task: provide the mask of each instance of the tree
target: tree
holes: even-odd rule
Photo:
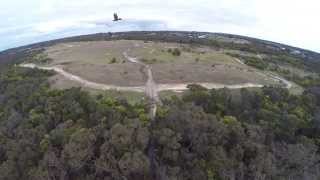
[[[181,51],[177,48],[174,48],[173,52],[172,50],[172,55],[175,56],[180,56],[181,55]]]
[[[62,155],[63,160],[65,161],[72,171],[80,173],[82,169],[90,160],[94,154],[94,146],[96,139],[95,135],[89,130],[83,128],[76,131],[76,132],[72,134],[68,144],[66,144],[63,150]]]

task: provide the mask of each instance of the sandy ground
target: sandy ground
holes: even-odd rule
[[[147,80],[145,84],[145,94],[148,98],[149,96],[150,106],[150,115],[151,119],[154,119],[156,116],[157,108],[157,104],[160,103],[161,103],[158,92],[157,84],[155,82],[153,78],[152,67],[139,61],[137,58],[129,56],[128,53],[131,49],[126,50],[128,51],[123,52],[124,57],[131,63],[135,63],[136,64],[141,65],[145,68],[147,72],[146,72],[145,76],[147,76]],[[135,47],[139,47],[139,45],[135,43]]]
[[[195,47],[183,46],[173,43],[158,43],[138,41],[129,41],[122,40],[116,41],[82,42],[61,44],[50,47],[45,52],[52,61],[46,65],[28,64],[21,64],[20,67],[31,68],[36,68],[44,70],[52,70],[59,74],[56,78],[54,83],[59,84],[59,78],[65,78],[60,81],[68,80],[83,87],[98,90],[112,90],[121,91],[144,92],[149,99],[150,107],[150,115],[152,119],[156,116],[157,105],[161,103],[159,96],[159,92],[164,91],[170,91],[181,92],[188,89],[188,84],[197,84],[209,89],[214,89],[227,88],[231,89],[250,88],[260,88],[266,85],[281,85],[287,88],[293,87],[292,83],[274,74],[260,71],[246,65],[240,60],[226,55],[206,47]],[[177,57],[167,52],[169,48],[182,48],[182,55]]]
[[[201,82],[208,83],[227,84],[227,85],[247,83],[269,85],[277,84],[278,82],[267,76],[249,70],[249,68],[240,61],[208,47],[183,45],[175,43],[162,43],[122,40],[117,41],[80,42],[68,43],[63,43],[48,48],[45,53],[54,61],[46,65],[51,67],[56,66],[60,66],[66,71],[90,81],[103,84],[110,84],[120,86],[144,86],[147,79],[147,71],[142,63],[127,63],[128,57],[134,57],[135,62],[141,62],[149,65],[152,69],[153,77],[155,82],[161,84],[180,84]],[[170,48],[179,48],[182,52],[181,56],[176,57],[166,51]],[[113,57],[117,58],[115,63],[109,63]],[[199,62],[194,61],[199,57]]]
[[[149,87],[149,94],[155,94],[153,88],[161,91],[168,89],[178,91],[186,89],[186,85],[191,84],[203,84],[204,86],[216,88],[225,87],[259,87],[265,85],[281,85],[290,88],[293,84],[278,76],[270,73],[262,72],[246,65],[240,60],[226,55],[209,47],[201,46],[193,46],[175,43],[150,42],[127,40],[119,40],[117,41],[103,41],[83,42],[63,43],[52,46],[46,49],[45,53],[53,60],[49,63],[39,67],[54,70],[65,77],[73,81],[77,81],[81,83],[85,86],[89,86],[98,89],[105,89],[125,87],[126,89],[136,87],[141,91],[142,87]],[[182,52],[181,56],[174,56],[166,51],[170,48],[179,48]],[[156,60],[150,64],[143,59],[154,57]],[[113,57],[117,60],[111,63]],[[195,61],[196,56],[199,60]]]
[[[128,87],[123,86],[119,86],[103,84],[94,82],[84,79],[83,78],[72,74],[68,72],[67,72],[60,67],[54,66],[55,67],[50,67],[40,66],[33,64],[22,64],[19,66],[27,68],[35,68],[45,70],[52,70],[58,73],[68,80],[74,81],[80,83],[82,86],[94,89],[101,90],[112,90],[125,91],[129,91],[144,92],[145,88],[142,86],[131,86],[133,87],[127,86]]]
[[[122,91],[129,91],[144,92],[145,90],[145,86],[121,86],[102,84],[86,80],[80,77],[67,72],[62,69],[58,67],[48,67],[40,66],[33,64],[22,64],[19,66],[27,68],[36,68],[44,70],[52,70],[58,73],[68,80],[74,81],[79,83],[85,87],[88,87],[93,89],[102,90],[107,90],[112,89]],[[234,89],[247,88],[258,87],[262,87],[265,85],[260,84],[246,83],[229,85],[225,84],[214,83],[196,82],[194,83],[200,85],[209,89],[214,89],[227,88]],[[156,87],[157,91],[163,91],[167,90],[180,91],[186,90],[188,85],[193,83],[183,83],[177,84],[172,83],[170,84],[155,84],[154,86]],[[152,81],[152,78],[150,78],[149,81]],[[151,73],[150,71],[147,72]]]
[[[170,90],[178,92],[186,90],[189,83],[183,84],[156,84],[153,78],[152,72],[152,68],[148,65],[143,64],[147,70],[147,74],[148,78],[145,86],[135,87],[129,87],[110,85],[106,84],[102,84],[90,81],[87,80],[75,75],[65,71],[60,67],[55,66],[49,67],[40,66],[33,64],[21,64],[20,67],[31,68],[36,68],[44,70],[52,70],[63,76],[65,78],[72,81],[79,83],[84,87],[89,88],[100,90],[107,90],[128,91],[145,92],[146,96],[150,98],[150,114],[152,119],[155,117],[157,109],[157,103],[161,103],[158,92],[161,91]],[[209,89],[222,88],[229,88],[233,89],[251,87],[264,87],[260,84],[250,84],[252,83],[240,84],[230,85],[211,83],[196,83]],[[133,63],[142,64],[134,58],[127,55],[129,61]]]
[[[191,83],[204,82],[211,83],[224,84],[228,85],[250,83],[254,84],[273,85],[279,83],[266,75],[257,73],[257,71],[244,68],[236,66],[226,65],[220,64],[210,65],[199,63],[172,63],[170,64],[153,64],[152,66],[154,74],[155,81],[162,84],[167,83],[181,84],[182,83]]]

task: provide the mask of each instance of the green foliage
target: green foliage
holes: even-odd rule
[[[169,109],[165,107],[158,107],[157,112],[157,114],[156,114],[159,119],[164,118],[168,115]]]
[[[38,54],[33,56],[32,60],[30,61],[32,62],[40,64],[46,64],[52,62],[52,59],[48,57],[48,55],[44,53],[40,53]]]
[[[117,60],[114,56],[110,61],[109,64],[113,64],[117,62]]]
[[[150,118],[147,114],[141,113],[139,116],[140,121],[145,124],[149,124],[148,123],[150,120]]]
[[[250,66],[252,66],[258,69],[264,70],[268,68],[268,63],[267,63],[262,60],[258,58],[252,57],[247,57],[244,59],[244,63]]]
[[[301,86],[306,88],[314,86],[320,85],[320,76],[319,74],[311,75],[307,75],[305,76],[294,73],[289,70],[280,68],[279,66],[284,66],[295,67],[299,69],[309,71],[309,69],[313,69],[311,67],[307,67],[303,60],[285,54],[277,55],[268,55],[262,58],[255,57],[242,55],[235,53],[225,53],[233,57],[242,59],[247,65],[263,70],[268,70],[273,71],[281,75],[286,79],[294,82]]]
[[[315,86],[320,85],[320,79],[319,74],[317,77],[313,76],[303,76],[305,77],[297,76],[292,76],[288,75],[290,76],[285,76],[289,78],[288,79],[293,81],[298,84],[304,87],[311,87]]]
[[[45,135],[44,137],[40,142],[40,149],[42,153],[43,151],[43,153],[47,151],[49,147],[50,143],[50,139],[49,135]]]
[[[181,55],[181,51],[177,48],[174,48],[173,52],[172,50],[172,55],[175,56],[180,56]]]
[[[242,59],[244,62],[246,64],[250,66],[254,67],[258,69],[265,70],[269,68],[269,63],[267,63],[271,61],[267,61],[261,58],[250,56],[246,56],[234,53],[226,53],[226,54],[236,58]]]
[[[280,54],[282,55],[278,55],[276,56],[274,55],[266,58],[266,60],[272,62],[282,64],[287,64],[293,66],[293,67],[304,68],[304,64],[302,60],[295,57],[290,56],[285,54]]]
[[[140,60],[145,63],[148,64],[153,64],[157,62],[158,60],[156,58],[148,59],[145,58],[141,58]]]
[[[234,125],[238,123],[237,119],[235,117],[231,116],[226,116],[224,117],[223,118],[223,123],[227,125]]]
[[[188,86],[189,90],[180,98],[176,96],[166,100],[159,106],[155,120],[151,121],[148,114],[148,103],[129,104],[125,99],[117,99],[106,95],[92,96],[78,88],[73,88],[66,90],[51,90],[45,79],[52,74],[43,71],[13,67],[0,73],[0,179],[14,180],[20,179],[152,179],[156,176],[171,179],[212,179],[216,180],[239,179],[258,179],[263,176],[267,179],[299,179],[303,176],[313,180],[319,177],[320,117],[320,92],[318,87],[309,88],[301,95],[292,95],[286,89],[267,87],[254,91],[243,89],[237,92],[226,89],[210,90],[195,84]]]
[[[174,56],[180,56],[181,54],[181,53],[180,49],[176,48],[172,49],[170,48],[166,51],[169,53],[173,55]]]

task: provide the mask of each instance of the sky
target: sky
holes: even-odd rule
[[[0,0],[1,5],[0,8],[0,50],[42,41],[77,35],[88,34],[102,32],[111,32],[141,30],[173,30],[218,32],[242,35],[278,42],[320,52],[320,25],[319,21],[320,13],[320,0],[314,0],[204,0],[115,0],[117,1],[106,0]],[[113,12],[117,12],[124,20],[119,22],[112,22]]]

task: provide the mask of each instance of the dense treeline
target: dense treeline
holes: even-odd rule
[[[0,64],[4,61],[11,61],[15,59],[9,58],[19,54],[23,55],[31,52],[40,50],[58,43],[76,42],[83,41],[98,41],[121,40],[125,39],[130,40],[156,41],[171,42],[199,45],[204,45],[224,49],[241,50],[239,51],[250,52],[256,54],[265,54],[277,56],[287,56],[284,58],[299,59],[300,63],[304,64],[314,71],[319,72],[320,66],[320,54],[315,52],[310,51],[285,45],[253,38],[242,36],[229,34],[217,33],[192,32],[182,31],[130,31],[132,32],[101,33],[64,38],[55,40],[43,42],[21,47],[8,50],[0,53]],[[228,42],[228,41],[219,40],[220,38],[224,38],[250,42],[248,43],[237,43],[232,41]],[[199,38],[202,36],[209,36],[206,38]]]
[[[102,95],[92,96],[78,88],[66,90],[51,90],[46,80],[52,73],[43,71],[12,67],[6,71],[2,71],[0,77],[0,179],[6,180],[25,179],[39,180],[50,179],[152,179],[173,179],[248,180],[253,179],[269,180],[297,180],[304,179],[317,180],[320,176],[320,158],[319,154],[320,140],[320,87],[314,87],[307,90],[301,95],[291,95],[286,89],[274,88],[266,88],[256,91],[244,89],[238,92],[227,90],[208,90],[196,85],[190,85],[190,90],[180,98],[175,97],[165,100],[159,109],[155,121],[150,122],[147,115],[148,105],[142,102],[132,105],[121,99],[115,99]]]
[[[307,88],[315,86],[320,86],[320,68],[318,68],[316,63],[310,65],[308,62],[301,59],[282,54],[283,55],[267,55],[264,57],[259,57],[243,55],[238,54],[234,53],[226,53],[233,57],[241,59],[244,63],[248,65],[256,68],[262,70],[266,70],[274,72],[281,75],[281,76],[290,81],[294,82],[299,85],[303,87]],[[294,72],[294,70],[287,70],[291,68],[296,68],[300,70],[300,71],[304,71],[310,73],[306,75],[303,73],[298,72]]]
[[[139,163],[132,160],[131,154],[127,154],[132,147],[136,151],[140,150],[142,154],[133,154],[144,156],[143,152],[147,145],[149,132],[146,126],[145,104],[132,106],[122,100],[115,100],[100,96],[94,98],[77,88],[63,91],[49,90],[46,80],[49,73],[41,71],[13,68],[5,73],[1,73],[0,82],[0,140],[1,144],[0,151],[0,179],[80,179],[95,174],[106,173],[102,170],[109,167],[107,163],[122,163],[123,169],[129,168],[126,163]],[[111,176],[118,177],[125,175],[116,168],[111,168],[119,164],[111,164],[110,168],[115,171]],[[112,157],[115,161],[107,160],[103,159]]]
[[[30,179],[34,180],[55,179],[176,179],[243,180],[296,180],[305,179],[316,180],[320,178],[320,93],[319,78],[311,77],[299,77],[274,69],[287,78],[307,88],[302,95],[292,95],[285,89],[268,87],[255,91],[246,89],[236,92],[227,89],[217,90],[208,90],[192,84],[190,90],[181,96],[165,100],[158,110],[156,120],[151,123],[148,117],[148,104],[142,101],[133,105],[122,99],[114,99],[104,95],[92,96],[78,88],[66,90],[51,90],[46,80],[53,72],[48,72],[7,66],[37,57],[45,61],[49,60],[36,55],[43,49],[33,50],[26,49],[20,52],[4,53],[0,55],[0,180]],[[277,63],[286,63],[300,68],[317,69],[314,65],[293,57],[272,52],[265,52],[272,55],[268,59],[244,58],[247,64],[262,69],[272,70]],[[252,52],[260,52],[262,47],[252,46],[243,48],[234,44],[228,45],[210,41],[211,45],[222,48],[240,49]]]

